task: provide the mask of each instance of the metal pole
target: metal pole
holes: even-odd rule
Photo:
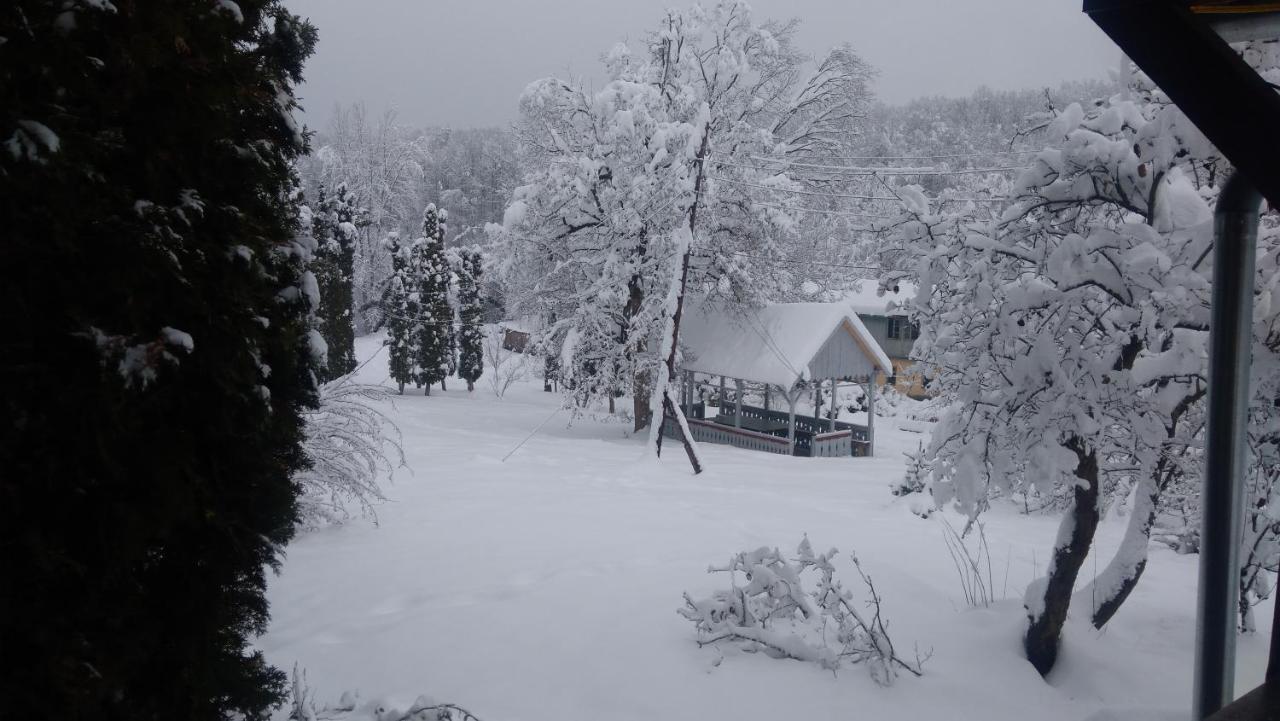
[[[1257,231],[1262,197],[1240,173],[1234,173],[1225,184],[1216,207],[1208,364],[1206,449],[1202,501],[1202,515],[1193,717],[1203,720],[1233,700],[1237,606],[1239,587],[1239,552],[1245,446],[1244,438],[1249,396],[1252,306]]]

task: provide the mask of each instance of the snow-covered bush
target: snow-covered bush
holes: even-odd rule
[[[501,398],[512,384],[524,378],[526,373],[526,355],[509,349],[504,345],[502,328],[495,326],[486,334],[483,347],[485,361],[492,371],[487,377],[496,396]]]
[[[677,611],[695,625],[699,646],[731,644],[747,652],[762,652],[772,657],[812,662],[833,671],[847,664],[865,663],[873,679],[881,685],[892,685],[900,669],[920,677],[922,658],[907,661],[897,655],[881,611],[881,598],[854,554],[849,557],[867,589],[866,612],[861,612],[853,603],[853,595],[836,578],[832,561],[838,552],[834,547],[822,555],[815,555],[806,536],[798,546],[795,559],[788,560],[775,548],[764,547],[735,554],[725,567],[709,567],[708,573],[729,573],[730,586],[698,601],[685,592],[685,606]],[[806,580],[813,585],[813,591],[805,591]],[[742,574],[746,584],[738,584],[738,573]]]
[[[376,519],[373,504],[385,499],[378,482],[379,476],[393,468],[386,449],[389,445],[398,457],[400,466],[404,463],[398,428],[375,404],[389,402],[392,394],[389,388],[351,382],[349,375],[320,387],[318,408],[304,412],[305,432],[304,449],[310,466],[295,477],[302,489],[298,504],[299,523],[304,527],[316,527],[345,521],[352,516],[353,511]]]
[[[950,523],[943,519],[943,538],[950,557],[957,572],[966,604],[971,607],[988,607],[994,599],[994,582],[990,552],[982,523],[976,522],[966,529],[978,528],[976,548],[971,548],[965,538],[966,534],[958,533]]]
[[[926,483],[929,473],[929,466],[925,453],[922,440],[916,451],[903,453],[907,459],[906,469],[903,476],[899,481],[890,484],[891,493],[896,496],[903,496],[923,492],[926,487]]]
[[[464,708],[454,704],[437,702],[426,696],[420,696],[406,709],[401,709],[376,701],[361,702],[357,694],[345,691],[336,704],[327,704],[317,707],[313,693],[307,684],[305,671],[300,672],[295,664],[290,690],[289,721],[481,721],[478,717]]]

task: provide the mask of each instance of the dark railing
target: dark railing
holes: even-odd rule
[[[747,405],[741,406],[742,427],[757,432],[764,433],[786,439],[789,420],[788,412]],[[831,422],[826,419],[816,419],[812,416],[796,415],[795,420],[795,456],[813,456],[814,436],[832,433]],[[840,421],[835,421],[834,431],[848,431],[850,435],[851,454],[857,456],[869,455],[870,432],[867,426]],[[717,423],[728,426],[735,425],[734,406],[724,406],[713,419]],[[700,419],[705,417],[705,406],[699,403],[689,415]]]

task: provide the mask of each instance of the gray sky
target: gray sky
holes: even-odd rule
[[[514,119],[518,96],[529,81],[549,75],[599,77],[598,56],[620,40],[637,38],[656,24],[664,7],[693,4],[676,0],[285,0],[293,11],[310,18],[319,28],[321,43],[306,69],[307,83],[300,89],[308,125],[322,130],[335,103],[364,102],[373,115],[393,106],[407,124],[467,126],[504,124]],[[875,91],[886,102],[897,103],[922,95],[964,95],[982,85],[1000,89],[1053,85],[1063,80],[1102,76],[1118,64],[1119,50],[1080,12],[1081,0],[752,0],[757,18],[800,17],[799,44],[814,55],[846,40],[880,72]]]

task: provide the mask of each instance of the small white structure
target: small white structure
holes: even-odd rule
[[[892,373],[891,361],[848,303],[770,304],[757,309],[726,309],[710,303],[694,301],[686,305],[680,328],[683,378],[682,402],[697,440],[794,455],[871,455],[874,442],[874,393],[877,372]],[[865,383],[868,402],[868,423],[866,427],[837,421],[835,400],[838,382]],[[705,408],[694,401],[696,373],[719,379],[718,413],[713,420],[704,419]],[[764,385],[764,407],[743,405],[745,382]],[[811,388],[815,393],[815,416],[796,418],[796,404]],[[829,383],[831,399],[826,420],[819,416],[821,387]],[[775,392],[785,405],[786,412],[769,408]],[[734,404],[727,408],[727,383],[734,381]]]

